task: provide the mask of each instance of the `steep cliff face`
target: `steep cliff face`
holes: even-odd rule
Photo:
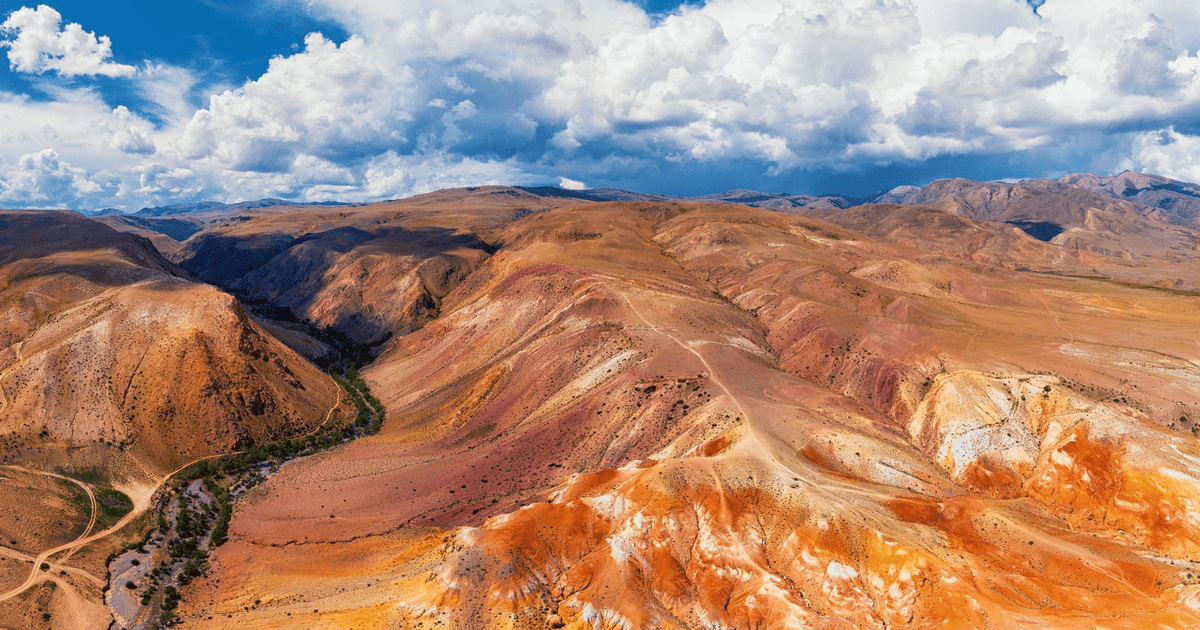
[[[320,371],[262,330],[232,297],[212,287],[194,282],[140,238],[117,232],[71,213],[6,212],[0,215],[0,304],[4,304],[3,347],[0,359],[0,443],[10,459],[54,466],[99,467],[118,474],[143,467],[164,471],[202,455],[231,450],[238,445],[306,430],[321,422],[337,400],[336,385]]]

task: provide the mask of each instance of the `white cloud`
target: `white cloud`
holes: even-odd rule
[[[138,166],[134,169],[138,174],[138,187],[135,194],[147,198],[181,198],[186,199],[204,192],[204,187],[192,170],[180,167],[172,167],[159,163],[149,163]]]
[[[296,54],[273,59],[262,77],[214,95],[198,112],[187,101],[195,80],[186,70],[148,63],[133,78],[138,93],[157,103],[156,125],[125,108],[107,106],[88,88],[58,89],[51,104],[0,93],[0,158],[10,162],[52,147],[72,168],[117,173],[116,202],[127,207],[206,195],[231,200],[271,195],[310,200],[387,198],[454,185],[585,180],[597,186],[671,167],[718,169],[735,162],[752,177],[783,177],[805,170],[834,171],[955,155],[999,155],[1019,151],[1055,151],[1075,137],[1100,137],[1098,151],[1177,175],[1193,171],[1186,153],[1197,140],[1186,131],[1200,128],[1200,6],[1179,0],[1047,0],[1036,16],[1024,0],[710,0],[656,21],[632,4],[615,0],[493,0],[378,2],[370,0],[305,0],[304,6],[355,34],[339,45],[314,32]],[[49,6],[17,11],[7,23],[20,67],[80,74],[84,68],[129,68],[110,63],[110,42],[68,25]],[[28,56],[71,34],[82,43],[57,56]]]
[[[217,168],[267,173],[289,172],[300,153],[337,161],[347,155],[379,154],[406,140],[407,121],[412,118],[414,84],[411,72],[404,65],[388,66],[368,49],[361,37],[352,37],[340,46],[315,33],[307,36],[303,53],[272,59],[265,75],[236,90],[212,96],[208,108],[196,112],[184,130],[179,145],[184,158],[208,160]]]
[[[141,168],[174,162],[167,170],[179,167],[181,162],[172,148],[179,131],[170,127],[161,128],[123,106],[109,107],[94,90],[86,88],[63,89],[49,88],[53,101],[43,102],[0,91],[0,187],[8,186],[10,192],[0,199],[6,205],[53,205],[57,207],[88,208],[90,204],[131,208],[173,201],[191,188],[163,187],[157,197],[151,194],[152,188],[139,183]],[[43,155],[49,149],[59,163],[68,165],[74,173],[105,184],[98,195],[80,195],[71,187],[38,187],[39,194],[16,195],[15,190],[32,191],[28,176],[11,169],[26,156]],[[207,195],[220,190],[209,188]]]
[[[114,182],[103,173],[89,175],[84,169],[74,167],[60,160],[56,152],[50,148],[39,152],[21,156],[15,166],[9,169],[0,182],[0,201],[20,206],[54,207],[66,200],[77,202],[100,199],[104,194],[113,192]]]
[[[1117,54],[1115,70],[1118,87],[1123,93],[1155,96],[1172,94],[1182,86],[1185,77],[1169,66],[1182,55],[1186,56],[1186,51],[1176,43],[1170,30],[1158,17],[1152,16],[1149,31],[1145,37],[1135,37],[1125,40]]]
[[[566,177],[561,177],[559,184],[560,187],[567,190],[584,190],[588,188],[585,183],[580,181],[570,179]]]
[[[108,138],[108,146],[123,153],[151,155],[158,151],[151,137],[150,126],[136,117],[124,106],[119,106],[113,110],[112,115],[96,122],[95,130]]]
[[[486,161],[443,154],[420,154],[400,156],[391,151],[372,160],[365,171],[364,188],[368,198],[379,199],[396,198],[435,191],[440,189],[476,185],[516,185],[533,183],[534,179],[522,169],[521,165],[508,161]]]
[[[52,90],[53,101],[39,102],[26,97],[0,92],[0,144],[7,153],[0,153],[0,158],[15,159],[22,154],[36,153],[46,148],[53,148],[66,159],[79,166],[90,169],[121,168],[135,164],[140,159],[136,154],[151,154],[156,132],[153,125],[122,106],[111,108],[104,103],[97,93],[88,89]]]
[[[172,128],[182,127],[192,118],[196,110],[189,100],[189,94],[198,81],[193,73],[188,69],[162,64],[147,62],[139,71],[135,81],[135,87],[145,100],[153,104],[155,114],[165,121],[165,126]]]
[[[1162,131],[1139,134],[1134,140],[1130,158],[1122,164],[1120,168],[1156,173],[1168,177],[1185,181],[1200,182],[1200,137],[1181,134],[1172,129]]]
[[[97,37],[93,32],[84,31],[80,24],[72,22],[62,27],[62,15],[48,5],[40,5],[35,9],[23,7],[11,13],[0,26],[0,34],[16,37],[0,41],[0,47],[7,47],[11,68],[21,72],[40,74],[51,70],[66,76],[82,75],[129,76],[137,72],[135,67],[107,61],[112,56],[110,39],[106,36]]]
[[[1030,150],[1051,145],[1065,133],[1108,128],[1124,120],[1169,119],[1200,104],[1195,68],[1200,62],[1185,46],[1199,38],[1196,7],[1171,0],[1053,0],[1041,7],[1042,19],[1022,0],[920,0],[909,2],[866,0],[712,0],[701,7],[686,7],[656,24],[623,3],[553,3],[530,0],[454,3],[417,2],[383,6],[363,0],[317,0],[315,4],[363,35],[366,48],[381,59],[403,60],[426,104],[470,103],[474,130],[451,112],[427,123],[417,114],[409,131],[425,144],[462,152],[491,147],[483,138],[501,136],[520,146],[509,122],[519,115],[528,122],[524,139],[550,138],[535,147],[531,168],[625,154],[679,162],[711,163],[731,159],[760,161],[763,171],[782,175],[799,168],[851,168],[864,160],[882,162],[958,154]],[[509,99],[486,98],[499,87]],[[1171,41],[1177,25],[1188,32]]]

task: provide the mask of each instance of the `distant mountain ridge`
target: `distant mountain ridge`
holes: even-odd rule
[[[1156,175],[1126,171],[1112,177],[1081,173],[1066,175],[1057,179],[1030,179],[1017,182],[982,182],[961,178],[939,179],[922,186],[902,185],[872,195],[854,196],[835,194],[812,195],[737,189],[712,194],[692,196],[637,192],[614,188],[571,190],[552,185],[511,187],[536,196],[600,202],[657,201],[699,201],[736,204],[779,210],[794,208],[845,208],[872,203],[909,205],[928,203],[952,187],[987,190],[988,200],[977,194],[969,204],[972,208],[982,202],[986,206],[1003,200],[1007,203],[1034,193],[1063,193],[1070,189],[1080,189],[1113,199],[1131,202],[1161,211],[1161,219],[1174,225],[1200,227],[1200,185]],[[278,206],[314,207],[319,206],[361,206],[379,202],[313,202],[291,201],[275,197],[230,204],[210,201],[142,208],[127,216],[154,217],[203,212],[251,210]],[[114,208],[79,211],[86,216],[121,216],[127,214]]]
[[[973,216],[988,213],[1001,207],[1009,208],[1016,201],[1043,194],[1068,194],[1073,190],[1081,190],[1103,197],[1136,204],[1155,210],[1154,218],[1179,226],[1200,227],[1200,185],[1156,175],[1126,171],[1114,176],[1104,176],[1082,173],[1066,175],[1057,179],[1029,179],[1016,182],[980,182],[962,178],[940,179],[921,187],[908,185],[899,186],[870,198],[870,203],[894,203],[908,205],[922,203],[960,205]],[[947,202],[951,198],[958,198],[959,202]],[[1092,200],[1097,204],[1104,205],[1098,200]]]
[[[690,196],[638,192],[612,188],[573,190],[548,185],[544,186],[517,186],[511,187],[537,196],[599,202],[656,201],[660,202],[683,201],[704,201],[736,204],[775,209],[813,206],[818,207],[844,208],[871,201],[868,197],[858,198],[839,195],[813,195],[782,193],[768,193],[745,189],[738,189],[706,195]],[[334,201],[314,202],[287,201],[276,197],[230,204],[210,201],[142,208],[134,213],[127,213],[114,208],[79,211],[85,216],[132,216],[150,218],[192,213],[248,210],[280,206],[314,207],[325,206],[353,207],[386,202],[338,202]]]
[[[97,210],[88,210],[80,211],[80,214],[90,217],[121,215],[125,214],[124,212],[118,209],[109,207]]]
[[[1058,181],[1118,199],[1130,201],[1161,210],[1165,213],[1167,220],[1174,224],[1200,228],[1200,185],[1151,174],[1143,174],[1126,171],[1114,176],[1108,177],[1085,174],[1073,174],[1062,177]]]
[[[729,203],[772,209],[782,209],[802,207],[816,207],[845,208],[868,201],[868,198],[853,198],[840,195],[813,195],[782,193],[769,193],[746,189],[736,189],[723,192],[697,196],[690,196],[635,192],[611,188],[603,188],[580,190],[570,190],[552,186],[538,186],[536,187],[515,187],[529,193],[541,196],[576,199],[596,202],[657,201],[661,202],[690,201]]]
[[[898,187],[878,197],[876,202],[882,204],[929,205],[948,213],[972,219],[1009,224],[1020,228],[1033,237],[1075,251],[1084,251],[1122,259],[1153,259],[1180,263],[1190,258],[1200,245],[1200,234],[1193,229],[1185,194],[1162,188],[1150,192],[1151,182],[1172,182],[1156,176],[1139,179],[1143,192],[1160,193],[1154,197],[1174,208],[1174,213],[1133,200],[1141,194],[1123,184],[1129,177],[1102,178],[1086,175],[1075,175],[1056,180],[1034,179],[1017,182],[979,182],[961,178],[937,180],[923,187]],[[1187,190],[1183,182],[1177,182],[1179,190]]]
[[[360,203],[328,201],[322,202],[303,202],[291,201],[275,198],[266,198],[253,201],[248,201],[231,204],[213,201],[207,201],[188,204],[180,204],[156,207],[145,207],[132,214],[142,217],[156,217],[197,212],[228,210],[235,211],[246,209],[257,209],[278,206],[352,206],[365,205]],[[95,214],[113,214],[105,209]]]

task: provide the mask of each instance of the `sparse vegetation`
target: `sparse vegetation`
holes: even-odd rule
[[[314,454],[360,436],[376,433],[382,425],[384,406],[373,395],[357,370],[349,367],[344,374],[332,376],[345,390],[356,407],[355,419],[349,423],[335,424],[300,438],[288,438],[265,444],[253,444],[234,454],[196,462],[178,473],[172,485],[172,491],[159,506],[155,526],[140,542],[126,546],[126,550],[144,548],[157,534],[167,552],[167,558],[149,574],[149,583],[139,599],[141,606],[154,607],[156,598],[161,593],[157,603],[157,627],[167,627],[179,621],[175,612],[182,597],[179,588],[207,574],[209,553],[227,542],[235,495],[254,486],[265,478],[263,471],[296,457]]]
[[[381,402],[372,394],[367,384],[355,368],[349,367],[341,377],[334,375],[334,379],[345,389],[356,407],[354,426],[363,430],[368,434],[375,434],[380,430],[385,413],[385,409]]]
[[[1155,291],[1165,293],[1172,295],[1188,297],[1200,297],[1200,292],[1173,288],[1118,280],[1104,276],[1086,275],[1058,273],[1049,271],[1038,271],[1043,274],[1090,280],[1094,280],[1128,288]]]
[[[98,510],[98,514],[95,528],[99,530],[107,529],[116,523],[133,509],[134,505],[131,499],[123,493],[109,488],[100,488],[95,492]]]
[[[56,469],[57,473],[94,485],[101,485],[107,483],[107,480],[100,470],[94,467],[85,469],[64,469],[60,467]]]

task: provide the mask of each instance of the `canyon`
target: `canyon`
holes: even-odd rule
[[[150,538],[169,498],[190,493],[172,481],[198,462],[218,462],[355,422],[354,366],[383,423],[261,466],[261,480],[238,486],[224,543],[210,546],[204,573],[180,586],[171,624],[187,628],[1190,628],[1200,625],[1200,345],[1199,235],[1192,184],[1126,173],[1007,183],[942,180],[858,200],[736,191],[702,198],[504,186],[444,190],[399,201],[359,205],[221,205],[89,218],[65,211],[0,211],[0,298],[5,304],[0,355],[0,421],[4,506],[27,505],[0,514],[0,626],[98,628],[114,623],[105,599],[109,561]],[[98,498],[127,496],[125,515],[97,523]]]

